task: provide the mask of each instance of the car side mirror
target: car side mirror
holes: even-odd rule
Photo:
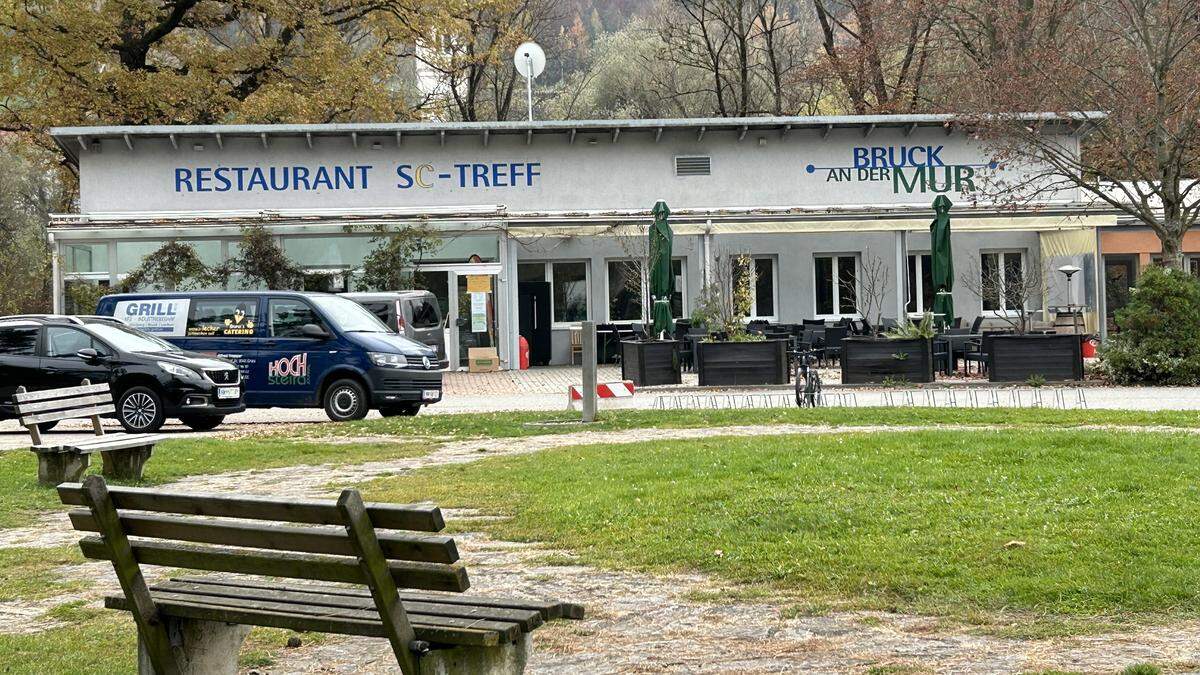
[[[301,327],[301,333],[303,337],[315,339],[325,339],[329,338],[329,333],[322,327],[315,324],[306,324]]]
[[[85,362],[90,363],[95,363],[103,360],[102,355],[96,350],[92,348],[85,348],[79,350],[76,354],[76,356]]]

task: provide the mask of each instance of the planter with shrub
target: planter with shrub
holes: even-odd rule
[[[1150,266],[1143,271],[1131,292],[1128,304],[1116,313],[1117,333],[1109,337],[1100,351],[1102,372],[1116,384],[1129,384],[1189,386],[1200,384],[1200,282],[1184,271]]]
[[[890,382],[929,383],[934,381],[932,342],[929,338],[891,338],[854,337],[842,339],[841,368],[843,384],[861,384]]]
[[[696,366],[700,386],[737,386],[787,384],[789,380],[788,340],[763,340],[753,341],[739,340],[735,341],[722,341],[700,342],[696,345]]]
[[[680,350],[683,343],[673,340],[658,340],[656,341],[625,341],[621,342],[622,356],[622,378],[633,381],[637,387],[681,384]]]
[[[1082,336],[1073,334],[991,335],[988,357],[988,375],[991,382],[1027,382],[1032,378],[1050,382],[1083,380]]]

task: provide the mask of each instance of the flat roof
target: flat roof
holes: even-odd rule
[[[393,136],[399,144],[405,136],[448,136],[481,135],[487,140],[488,135],[525,135],[530,142],[534,135],[592,133],[608,133],[615,139],[624,131],[654,133],[656,138],[665,130],[694,130],[701,136],[707,131],[738,131],[743,132],[770,130],[786,133],[793,129],[820,129],[824,133],[843,128],[859,128],[867,134],[876,127],[951,127],[956,124],[970,124],[981,115],[939,114],[689,118],[677,119],[572,120],[511,121],[301,124],[176,125],[54,127],[48,132],[73,163],[78,163],[78,151],[87,149],[90,141],[100,139],[122,139],[131,150],[135,138],[168,138],[175,144],[179,137],[211,137],[221,144],[226,137],[250,137],[260,139],[265,147],[271,137],[303,137],[309,140],[316,136],[350,136],[357,143],[358,136],[370,137]],[[1101,112],[1058,113],[1012,113],[1016,120],[1071,127],[1105,119],[1107,115]]]

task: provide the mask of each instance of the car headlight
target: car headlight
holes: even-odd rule
[[[373,364],[381,367],[400,368],[404,368],[408,366],[408,360],[404,355],[391,353],[379,353],[371,352],[369,356]]]
[[[165,372],[178,377],[189,378],[199,378],[200,376],[197,371],[169,362],[158,362],[158,366]]]

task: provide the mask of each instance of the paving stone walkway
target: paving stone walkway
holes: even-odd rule
[[[1199,622],[1189,622],[1110,635],[1041,640],[1005,639],[946,625],[932,617],[874,612],[838,612],[817,616],[791,616],[786,603],[697,602],[693,596],[720,597],[724,591],[715,579],[695,574],[660,576],[602,570],[572,563],[570,554],[536,545],[498,541],[476,532],[456,536],[476,592],[551,597],[585,604],[590,612],[586,621],[553,623],[535,633],[535,654],[530,673],[855,673],[883,667],[885,672],[1001,673],[1051,669],[1110,673],[1132,663],[1151,661],[1185,671],[1200,662]],[[556,447],[589,443],[631,443],[660,439],[831,432],[827,427],[781,425],[772,427],[584,432],[515,439],[472,440],[447,443],[426,456],[342,467],[305,466],[194,477],[170,486],[181,491],[218,491],[310,497],[332,497],[331,488],[430,466],[470,462],[485,457],[536,452]],[[397,673],[387,643],[379,640],[333,639],[323,644],[286,650],[275,665],[250,671],[260,673]],[[106,562],[64,567],[62,576],[95,580],[87,592],[31,603],[0,603],[0,632],[36,632],[55,625],[40,613],[62,602],[83,598],[96,605],[103,594],[115,591],[116,583]],[[29,528],[0,531],[0,547],[56,546],[76,541],[62,513],[53,513]],[[866,426],[837,429],[838,433],[917,430]],[[447,510],[447,520],[487,514]]]

